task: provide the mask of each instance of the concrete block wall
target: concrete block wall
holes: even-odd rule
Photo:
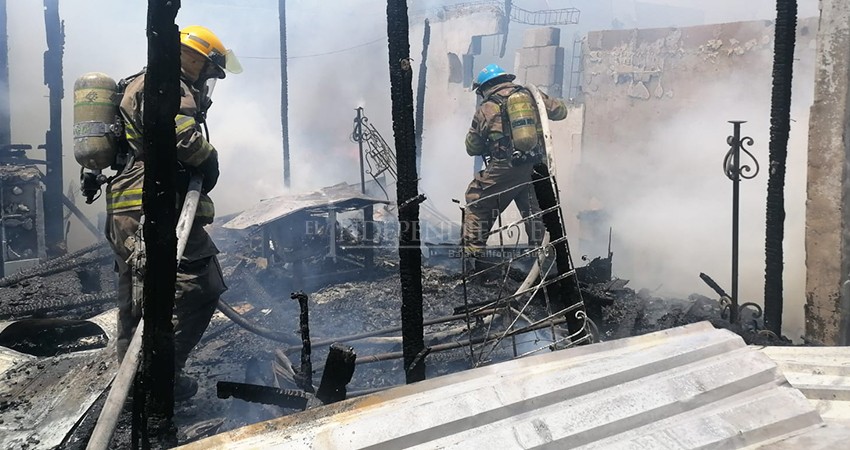
[[[535,28],[527,30],[523,37],[523,47],[516,52],[515,63],[515,72],[517,76],[517,81],[522,84],[534,84],[550,95],[562,98],[564,73],[564,50],[560,45],[560,29],[551,27]]]

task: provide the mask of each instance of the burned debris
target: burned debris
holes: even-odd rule
[[[96,138],[110,146],[105,165],[81,162],[81,190],[89,205],[102,196],[107,220],[89,221],[91,211],[63,193],[61,109],[65,31],[56,0],[45,0],[45,80],[49,93],[49,128],[42,146],[12,144],[8,123],[7,67],[0,68],[0,448],[105,448],[225,445],[244,426],[246,433],[300,432],[300,424],[353,411],[374,412],[413,392],[410,408],[433,392],[472,387],[455,395],[488,391],[498,416],[517,428],[491,429],[494,435],[513,429],[518,447],[565,442],[570,437],[538,416],[526,424],[512,407],[574,390],[574,380],[592,384],[592,375],[552,377],[536,370],[578,371],[559,355],[576,355],[577,366],[610,374],[630,397],[610,399],[593,420],[632,415],[621,406],[640,397],[641,382],[663,391],[669,379],[690,380],[677,363],[686,360],[710,381],[719,367],[739,392],[761,392],[758,377],[797,402],[788,417],[819,419],[800,392],[788,388],[765,355],[743,345],[794,346],[782,332],[782,268],[784,166],[788,141],[796,2],[781,2],[778,24],[751,23],[577,33],[571,51],[560,46],[565,27],[579,25],[575,7],[531,12],[509,2],[447,3],[432,10],[408,9],[408,2],[389,0],[386,7],[387,52],[380,65],[390,96],[368,93],[356,103],[341,93],[358,82],[352,71],[329,87],[335,108],[323,108],[321,135],[336,136],[304,163],[301,92],[289,88],[304,79],[294,60],[335,55],[362,47],[292,57],[300,28],[285,23],[307,7],[278,2],[284,191],[264,185],[260,194],[235,188],[218,218],[210,200],[250,169],[219,171],[219,154],[210,141],[206,122],[214,81],[241,70],[234,53],[206,28],[175,26],[180,1],[148,1],[148,65],[145,71],[116,82],[101,72],[83,75],[75,87],[74,154]],[[712,203],[692,194],[697,177],[670,178],[662,193],[642,164],[662,166],[655,120],[687,128],[677,116],[712,93],[696,85],[708,72],[744,78],[773,43],[777,56],[771,142],[765,307],[738,288],[739,267],[754,264],[739,253],[739,183],[750,166],[739,159],[753,143],[736,120],[723,170],[734,183],[732,282],[708,276],[726,268],[700,255],[710,244],[696,241],[665,261],[676,241],[656,243],[648,232],[657,222],[647,207],[653,201],[686,208],[676,190],[688,186],[689,204]],[[221,164],[250,159],[252,128],[225,127]],[[701,385],[652,407],[680,420],[682,409],[728,389]],[[477,428],[464,425],[445,436],[389,436],[382,444],[433,443]],[[71,216],[98,239],[81,245],[68,233]],[[489,380],[502,369],[540,392],[513,392],[512,379]],[[608,352],[632,366],[614,369],[595,359],[594,351]],[[745,363],[725,358],[729,352],[754,364],[741,377],[726,368]],[[668,280],[680,287],[709,294],[669,294],[662,286]],[[649,365],[676,367],[647,383]],[[618,433],[656,426],[658,417],[640,416],[641,423]],[[356,118],[337,122],[331,111],[341,106]],[[662,233],[673,235],[678,218],[667,216]],[[686,229],[714,226],[709,220],[689,219]],[[694,272],[685,277],[663,269],[676,264]],[[102,115],[82,115],[85,105],[102,107]],[[462,425],[467,406],[450,411]],[[0,45],[0,66],[9,65],[5,45]],[[570,80],[565,82],[566,57],[572,57]],[[3,37],[7,2],[0,0]],[[648,273],[662,278],[644,289]],[[697,144],[685,158],[702,158]],[[464,201],[454,200],[470,180]],[[251,425],[273,419],[265,430]],[[380,135],[392,125],[393,140]]]

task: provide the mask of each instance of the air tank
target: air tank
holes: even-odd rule
[[[86,169],[99,170],[109,168],[115,160],[118,149],[118,133],[121,133],[117,100],[117,83],[106,74],[95,72],[82,75],[76,80],[74,86],[74,155],[77,162]]]
[[[534,149],[538,144],[537,115],[533,98],[524,90],[520,90],[510,95],[507,100],[507,112],[510,125],[513,145],[514,149],[523,152],[528,152]]]

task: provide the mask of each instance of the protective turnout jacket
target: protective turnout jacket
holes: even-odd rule
[[[204,176],[203,190],[196,214],[195,223],[202,225],[212,223],[215,214],[213,201],[206,195],[215,185],[219,176],[218,157],[217,152],[202,134],[201,126],[196,119],[199,111],[196,99],[198,91],[181,80],[181,100],[180,109],[175,118],[176,144],[175,149],[177,160],[185,171],[200,171]],[[125,122],[125,133],[129,146],[135,157],[134,163],[113,178],[107,188],[107,214],[116,213],[138,211],[142,210],[142,194],[144,179],[143,123],[142,118],[143,104],[144,74],[140,74],[127,85],[119,110]],[[182,199],[177,198],[174,207],[179,208],[182,203]],[[180,186],[178,181],[178,191],[185,191],[186,185]],[[184,184],[189,177],[184,177]]]
[[[509,124],[504,122],[500,104],[506,103],[507,97],[522,87],[512,82],[503,82],[487,88],[482,92],[483,100],[473,118],[471,126],[465,140],[466,150],[469,155],[492,157],[503,159],[511,154],[512,147],[508,130]],[[549,97],[541,92],[546,108],[547,115],[550,120],[563,120],[567,114],[567,108],[562,100]]]

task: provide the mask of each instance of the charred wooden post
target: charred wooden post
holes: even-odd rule
[[[173,391],[175,374],[172,317],[175,296],[177,240],[176,236],[177,212],[175,207],[177,162],[174,150],[176,145],[175,124],[174,120],[180,106],[180,55],[179,32],[174,20],[181,5],[179,0],[148,0],[148,61],[144,92],[144,109],[143,116],[145,167],[143,202],[145,218],[143,231],[147,250],[145,271],[143,315],[145,326],[143,338],[141,375],[134,406],[134,425],[141,425],[139,430],[134,426],[134,444],[147,448],[154,447],[161,448],[176,446],[176,430],[172,422],[174,401]]]
[[[64,239],[63,182],[61,110],[61,103],[64,96],[63,79],[64,25],[60,19],[58,0],[44,0],[45,14],[45,26],[47,37],[47,50],[44,54],[44,83],[49,89],[49,128],[45,135],[46,165],[44,204],[45,239],[49,257],[58,256],[65,253],[66,249]]]
[[[430,43],[430,23],[427,18],[424,22],[423,46],[421,54],[421,60],[419,69],[416,104],[415,131],[415,140],[417,155],[417,171],[421,166],[422,142],[422,138],[424,130],[424,115],[425,99],[427,80],[427,62],[428,50]]]
[[[775,27],[772,98],[771,103],[771,120],[769,150],[770,169],[768,179],[766,215],[766,236],[765,245],[766,257],[764,299],[765,313],[765,327],[780,337],[781,333],[783,306],[783,247],[785,214],[784,205],[784,189],[788,144],[790,129],[790,114],[792,95],[792,85],[797,19],[797,0],[777,0],[777,19]]]
[[[303,391],[281,389],[272,387],[252,384],[222,381],[218,381],[216,386],[217,388],[217,397],[221,399],[226,399],[231,397],[249,402],[274,405],[286,408],[304,410],[307,408],[309,397]]]
[[[577,278],[573,275],[565,278],[555,284],[562,305],[570,310],[566,315],[566,321],[569,333],[574,336],[573,342],[586,343],[588,336],[585,327],[585,313]],[[560,276],[566,274],[573,270],[566,240],[562,239],[565,235],[559,208],[543,214],[542,220],[550,237],[550,242],[554,242],[556,268]],[[546,210],[558,206],[556,194],[551,181],[548,167],[544,164],[536,164],[533,170],[532,176],[536,196],[541,209]],[[582,305],[573,310],[577,305]]]
[[[300,309],[300,330],[302,342],[300,372],[297,377],[297,382],[302,389],[306,392],[314,392],[314,388],[312,382],[312,374],[313,372],[311,358],[311,347],[309,327],[308,297],[302,292],[291,293],[291,298],[298,301]]]
[[[288,121],[288,82],[286,17],[286,0],[279,0],[279,21],[280,43],[281,92],[281,119],[282,133],[283,155],[283,178],[285,187],[289,188],[291,183],[290,176],[290,159],[289,144]]]
[[[8,53],[7,12],[7,0],[0,0],[0,157],[6,156],[7,147],[11,144],[11,122],[10,99]],[[2,254],[0,254],[0,275],[2,272]]]
[[[354,373],[356,360],[356,354],[353,348],[339,343],[335,343],[330,346],[330,350],[327,358],[322,377],[316,396],[322,403],[327,404],[345,400],[347,395],[347,391],[346,387],[351,380]]]
[[[406,0],[387,0],[387,15],[393,126],[397,156],[397,197],[399,204],[418,197],[418,177],[416,167],[416,150],[414,128],[412,84],[412,70],[409,54],[409,23]],[[399,237],[400,277],[402,289],[402,324],[404,363],[407,384],[425,379],[425,363],[421,362],[410,370],[418,354],[424,349],[423,334],[421,249],[420,244],[419,202],[413,201],[398,209],[400,229]]]

